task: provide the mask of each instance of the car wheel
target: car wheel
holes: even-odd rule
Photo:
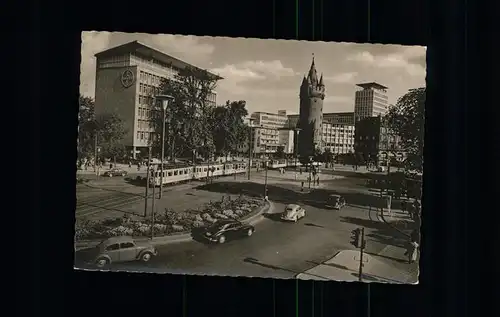
[[[100,268],[102,268],[109,264],[109,260],[105,258],[100,258],[96,260],[96,266]]]
[[[148,252],[146,252],[142,254],[141,257],[141,261],[146,262],[150,261],[152,257],[152,253]]]
[[[249,237],[253,234],[253,229],[248,229],[247,234]]]
[[[112,177],[114,176],[111,174],[109,174],[110,179]]]
[[[218,240],[219,244],[221,244],[225,243],[226,239],[225,236],[221,235]]]

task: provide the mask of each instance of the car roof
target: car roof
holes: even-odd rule
[[[126,242],[134,242],[133,238],[129,236],[119,236],[115,237],[111,237],[103,241],[103,245],[107,246],[112,244]]]
[[[292,209],[299,208],[301,207],[297,204],[289,204],[285,207],[288,209]]]

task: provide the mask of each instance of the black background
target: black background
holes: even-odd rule
[[[24,294],[18,309],[34,315],[69,316],[261,316],[265,317],[304,316],[438,316],[481,315],[485,307],[477,302],[476,297],[485,302],[490,298],[487,292],[489,270],[497,264],[486,264],[488,248],[493,244],[478,242],[479,234],[473,227],[486,217],[486,202],[492,202],[492,195],[485,201],[480,197],[489,193],[479,176],[491,174],[496,167],[495,144],[489,120],[493,114],[485,109],[490,106],[485,94],[479,94],[480,66],[486,59],[483,46],[470,32],[479,23],[474,14],[479,2],[375,0],[314,1],[299,1],[299,32],[296,36],[296,0],[212,1],[160,1],[114,1],[44,2],[33,9],[24,9],[21,35],[15,45],[27,55],[19,58],[26,70],[19,82],[23,115],[32,117],[30,132],[18,129],[17,135],[31,150],[29,157],[34,163],[27,165],[32,181],[19,197],[22,204],[18,206],[32,223],[25,245],[29,246],[21,261],[26,267],[18,284]],[[420,284],[415,286],[303,281],[261,279],[89,272],[73,270],[73,229],[75,198],[74,193],[81,37],[82,30],[181,34],[420,45],[428,46],[424,195]],[[21,40],[27,33],[25,27],[31,27],[32,41]],[[488,165],[479,163],[482,156],[490,158]],[[479,134],[489,128],[488,136]]]

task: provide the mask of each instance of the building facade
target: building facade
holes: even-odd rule
[[[356,84],[363,89],[355,92],[355,98],[354,113],[356,120],[360,120],[364,118],[369,117],[383,116],[387,113],[388,107],[388,101],[387,90],[388,88],[380,84],[373,82],[369,83]]]
[[[335,155],[354,153],[354,145],[355,127],[354,125],[340,124],[332,124],[329,122],[323,122],[323,151],[328,150]]]
[[[145,153],[149,144],[158,136],[153,125],[154,117],[158,114],[159,104],[155,105],[153,96],[159,92],[159,86],[165,79],[176,80],[176,76],[181,69],[194,66],[145,45],[137,41],[133,41],[101,52],[96,54],[95,111],[96,115],[107,113],[115,113],[119,115],[127,132],[124,138],[123,142],[134,158],[141,152]],[[212,92],[209,96],[207,102],[216,105],[216,92]],[[223,79],[215,74],[209,74],[218,79]]]
[[[306,157],[314,154],[315,149],[322,149],[322,135],[323,113],[323,103],[325,96],[325,86],[323,82],[323,76],[321,75],[319,80],[313,57],[311,66],[307,76],[303,78],[300,88],[300,109],[298,126],[301,130],[299,134],[299,153],[301,157]]]
[[[337,112],[335,113],[324,113],[323,116],[323,121],[329,123],[333,125],[349,125],[354,126],[355,124],[355,116],[354,112]]]
[[[278,113],[258,112],[252,113],[251,117],[253,125],[258,127],[254,129],[253,142],[253,150],[255,154],[264,154],[275,153],[280,145],[280,129],[284,128],[287,122],[286,112],[280,110]]]
[[[294,142],[295,136],[295,131],[292,129],[286,128],[282,128],[278,130],[279,132],[279,145],[282,147],[285,154],[294,154],[295,152],[294,144],[296,143]]]
[[[354,151],[358,157],[365,161],[369,161],[378,164],[384,164],[388,157],[401,161],[405,158],[404,149],[401,148],[399,137],[386,128],[383,118],[380,116],[375,117],[367,117],[356,122],[355,134]]]

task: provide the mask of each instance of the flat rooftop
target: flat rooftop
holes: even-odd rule
[[[388,87],[387,87],[375,82],[371,82],[367,83],[362,83],[355,85],[364,89],[368,89],[372,88],[384,90],[388,89]]]
[[[195,69],[202,70],[202,69],[179,59],[165,53],[149,46],[138,41],[133,41],[114,47],[113,47],[95,54],[95,57],[98,58],[112,56],[123,53],[134,53],[157,60],[166,64],[170,64],[174,67],[181,69],[188,67],[194,67]],[[210,72],[207,73],[212,76],[219,80],[224,79],[224,78]]]

